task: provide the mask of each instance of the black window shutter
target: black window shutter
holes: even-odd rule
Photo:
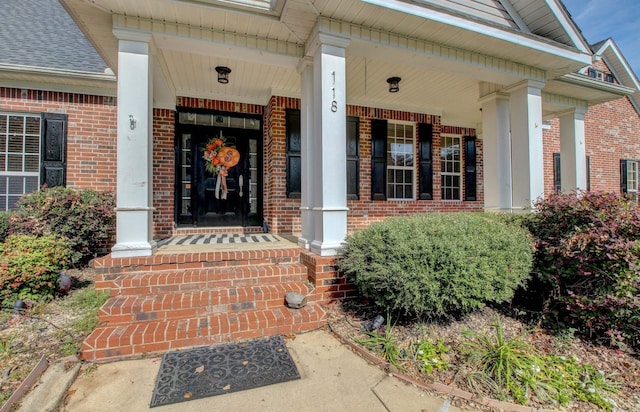
[[[590,157],[588,156],[586,156],[586,189],[587,191],[591,191],[591,187],[590,172]]]
[[[285,116],[286,124],[286,192],[287,198],[301,198],[301,133],[300,110],[292,109],[288,109]]]
[[[359,199],[359,118],[357,117],[348,116],[346,122],[347,129],[346,132],[346,158],[347,194],[347,200],[355,200]]]
[[[465,143],[465,201],[475,201],[477,196],[476,167],[476,137],[465,137],[464,141]]]
[[[371,119],[372,150],[371,183],[371,196],[372,200],[386,200],[386,179],[387,157],[387,121],[380,119]]]
[[[418,126],[419,152],[419,200],[433,200],[433,157],[432,148],[433,146],[432,139],[433,131],[432,124],[423,123],[419,123]]]
[[[620,176],[621,192],[623,193],[627,193],[627,160],[621,159],[620,162]]]
[[[40,184],[49,187],[62,186],[66,186],[66,151],[67,129],[67,115],[56,113],[43,113],[41,116],[41,153],[40,176]]]
[[[560,153],[553,153],[553,166],[554,186],[554,190],[557,192],[561,191],[561,157]]]

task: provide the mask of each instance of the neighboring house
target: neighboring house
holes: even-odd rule
[[[11,210],[23,194],[36,190],[42,185],[62,185],[114,191],[116,187],[115,149],[116,145],[116,79],[112,72],[58,2],[54,0],[23,1],[17,0],[4,0],[0,9],[0,211]]]
[[[61,0],[64,10],[53,0],[28,1],[5,0],[0,14],[0,151],[5,158],[0,194],[3,209],[10,209],[18,197],[43,183],[112,190],[117,192],[117,240],[113,257],[151,255],[157,240],[185,231],[237,228],[257,232],[265,223],[272,232],[299,236],[299,244],[320,255],[333,255],[348,232],[390,215],[436,211],[526,210],[544,193],[582,189],[637,192],[640,154],[640,85],[612,39],[590,47],[559,0],[508,1],[294,0],[143,0],[127,2],[112,0]],[[202,150],[218,135],[239,153],[239,161],[220,175],[206,169]]]

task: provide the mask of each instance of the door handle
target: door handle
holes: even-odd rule
[[[240,175],[239,178],[239,197],[243,197],[243,175]]]

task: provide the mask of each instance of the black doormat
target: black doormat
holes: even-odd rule
[[[300,379],[298,371],[281,336],[245,342],[198,348],[165,353],[161,363],[150,405],[154,407],[229,393]]]
[[[172,245],[187,245],[210,244],[260,243],[267,242],[279,242],[279,239],[273,235],[269,234],[202,234],[198,235],[177,236],[159,241],[159,246]]]

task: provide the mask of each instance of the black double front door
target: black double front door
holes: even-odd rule
[[[178,224],[182,226],[214,227],[225,226],[258,226],[262,224],[261,134],[260,130],[196,125],[179,125],[177,130],[178,144],[178,165],[177,216]]]

